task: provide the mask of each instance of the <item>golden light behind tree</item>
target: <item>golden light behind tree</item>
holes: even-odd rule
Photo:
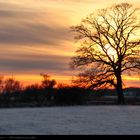
[[[91,14],[81,21],[80,25],[71,28],[78,34],[76,38],[82,42],[83,46],[77,51],[77,55],[73,59],[73,65],[76,67],[85,67],[86,71],[78,75],[80,79],[79,82],[82,83],[86,83],[87,86],[94,88],[101,87],[109,85],[113,85],[116,89],[118,96],[118,104],[124,104],[123,85],[123,81],[122,76],[125,71],[135,71],[133,70],[140,71],[140,39],[138,36],[140,30],[140,26],[137,14],[139,11],[139,9],[135,8],[130,4],[126,3],[120,3],[122,4],[114,5],[109,8],[99,10]],[[92,64],[93,67],[87,67]]]

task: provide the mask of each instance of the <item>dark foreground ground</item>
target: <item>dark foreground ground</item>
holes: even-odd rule
[[[78,100],[74,100],[74,101],[70,99],[70,100],[67,101],[63,100],[64,101],[60,100],[59,102],[55,102],[54,100],[50,101],[46,100],[43,102],[39,102],[41,101],[37,102],[36,100],[25,102],[26,101],[22,102],[13,100],[2,102],[0,102],[0,108],[17,108],[21,107],[19,108],[30,107],[48,107],[65,106],[75,106],[80,105],[84,106],[95,105],[118,105],[117,100],[117,96],[108,96],[100,97],[90,96],[90,95],[85,98],[84,98],[79,101],[79,98]],[[125,100],[126,104],[124,105],[138,105],[136,106],[140,105],[140,97],[129,96],[125,96]]]

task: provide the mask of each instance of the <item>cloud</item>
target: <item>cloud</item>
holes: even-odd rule
[[[31,72],[33,73],[37,72],[37,73],[49,71],[50,73],[54,73],[59,75],[67,75],[70,69],[68,64],[70,60],[70,57],[64,55],[59,53],[64,51],[63,48],[66,44],[62,43],[66,41],[70,41],[70,36],[69,27],[59,23],[64,22],[66,17],[60,15],[55,11],[48,9],[44,12],[39,9],[37,10],[31,6],[22,5],[10,3],[0,3],[0,18],[1,22],[0,27],[0,70],[1,73],[16,73],[14,74]],[[55,52],[49,54],[45,52],[42,56],[40,53],[39,48],[42,49],[42,45],[44,50],[46,45],[46,51],[48,47],[51,52]],[[38,52],[34,52],[34,48],[38,48]],[[55,51],[58,48],[60,52]]]
[[[0,71],[4,71],[9,72],[9,73],[14,71],[16,73],[17,71],[17,73],[21,71],[25,73],[29,71],[36,71],[40,72],[45,71],[54,71],[58,73],[61,71],[61,74],[64,71],[70,71],[69,66],[68,64],[70,60],[70,57],[65,56],[51,55],[30,55],[22,54],[24,55],[19,54],[14,57],[9,57],[1,58],[0,65]]]
[[[5,44],[25,45],[41,45],[39,44],[54,45],[59,44],[61,41],[68,40],[67,33],[68,30],[66,28],[58,27],[55,28],[47,26],[47,25],[31,23],[29,24],[24,23],[21,25],[4,25],[2,28],[0,25],[0,43]]]
[[[55,45],[65,40],[69,40],[68,36],[69,32],[69,27],[64,26],[66,25],[62,25],[55,23],[51,23],[49,22],[53,19],[50,18],[53,18],[57,20],[55,16],[56,13],[54,12],[46,11],[45,14],[45,18],[46,18],[45,22],[43,21],[44,19],[41,19],[44,14],[44,12],[39,11],[35,11],[35,9],[31,8],[26,8],[11,4],[6,4],[0,3],[0,18],[1,22],[0,27],[0,43],[3,44],[14,44],[23,45],[27,45],[50,44]],[[5,6],[5,10],[4,8]]]
[[[70,57],[62,54],[58,54],[61,52],[66,52],[63,49],[66,44],[63,43],[70,40],[70,36],[69,27],[59,23],[59,21],[63,22],[61,17],[65,17],[60,15],[55,11],[48,9],[45,12],[35,8],[31,4],[31,6],[8,2],[0,2],[0,21],[1,19],[0,30],[0,72],[11,73],[27,73],[30,71],[35,72],[35,71],[39,72],[46,71],[57,73],[66,74],[69,70],[69,65]],[[44,52],[42,56],[39,52],[43,53],[42,52],[42,45]],[[34,48],[39,48],[37,53]],[[51,53],[47,52],[48,47]],[[54,50],[61,50],[58,52]],[[45,45],[46,47],[46,52],[45,49]]]

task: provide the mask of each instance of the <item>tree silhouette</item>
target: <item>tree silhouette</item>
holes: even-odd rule
[[[3,81],[3,76],[0,76],[0,96],[3,92],[3,86],[4,88]]]
[[[14,78],[9,78],[4,81],[4,86],[3,91],[5,94],[9,94],[9,95],[14,93],[17,92],[21,91],[22,90],[22,86],[20,82],[15,80]]]
[[[49,75],[41,73],[40,75],[43,77],[42,83],[42,87],[46,89],[50,88],[54,88],[55,84],[56,86],[56,81],[53,79],[51,80]]]
[[[82,84],[91,88],[107,86],[114,86],[116,89],[118,97],[118,104],[124,104],[123,85],[122,74],[127,71],[136,71],[140,70],[140,41],[139,34],[140,24],[137,17],[139,10],[135,8],[131,5],[127,3],[120,3],[122,4],[115,5],[109,8],[99,10],[91,14],[81,21],[80,25],[72,27],[72,30],[77,33],[76,39],[80,40],[81,46],[77,51],[77,55],[73,58],[72,63],[73,67],[78,68],[84,68],[84,72],[82,72],[78,75],[78,79],[76,81]]]
[[[49,101],[53,99],[54,98],[53,91],[54,93],[54,88],[56,84],[56,81],[53,79],[51,80],[49,75],[47,74],[42,73],[40,74],[43,78],[41,85],[43,89],[44,89],[47,94],[47,97]]]
[[[11,100],[14,96],[15,99],[14,95],[18,93],[19,95],[21,93],[22,87],[21,83],[13,78],[12,76],[11,78],[7,78],[7,79],[3,81],[3,90],[4,100],[6,103],[6,104],[8,108],[11,104],[12,106]]]

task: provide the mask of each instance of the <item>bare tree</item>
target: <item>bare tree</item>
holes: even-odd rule
[[[43,78],[42,83],[41,85],[43,89],[47,92],[47,96],[48,100],[51,100],[49,101],[53,100],[54,96],[53,94],[54,92],[54,88],[56,84],[56,81],[53,79],[51,80],[49,75],[47,74],[42,73],[40,74]]]
[[[123,85],[122,75],[127,71],[136,71],[140,70],[140,36],[138,36],[140,32],[140,23],[137,17],[139,9],[135,8],[131,5],[127,3],[120,3],[122,4],[114,5],[109,8],[99,10],[91,14],[81,21],[80,25],[72,27],[72,30],[77,33],[76,38],[81,42],[81,47],[77,51],[77,56],[73,57],[72,64],[75,68],[84,68],[84,72],[80,73],[77,80],[80,83],[91,88],[107,86],[115,86],[118,96],[118,104],[124,104]]]
[[[0,96],[3,92],[4,85],[3,80],[3,76],[0,76]]]
[[[20,92],[22,90],[22,86],[20,82],[15,80],[13,77],[11,78],[9,78],[4,81],[4,87],[3,92],[10,95],[16,92]]]
[[[51,89],[54,88],[55,84],[56,86],[56,81],[53,79],[51,80],[49,75],[43,73],[39,74],[43,77],[42,83],[42,87],[46,89],[51,88]]]

